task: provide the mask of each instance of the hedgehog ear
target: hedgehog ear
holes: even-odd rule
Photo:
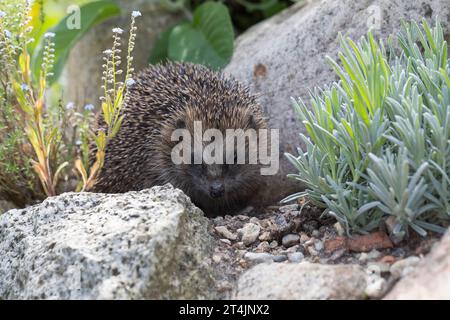
[[[186,128],[186,124],[184,120],[180,119],[178,119],[176,123],[176,128],[178,129],[182,129]]]

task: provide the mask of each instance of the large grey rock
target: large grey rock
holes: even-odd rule
[[[169,185],[142,191],[113,195],[82,193],[68,193],[48,199],[41,204],[22,210],[11,210],[0,217],[0,299],[154,299],[181,299],[214,298],[213,274],[210,259],[213,242],[207,231],[207,220],[201,211],[192,204],[187,196]]]
[[[269,299],[294,299],[298,300],[321,299],[361,299],[365,297],[366,279],[366,275],[361,267],[354,265],[323,265],[306,262],[298,263],[280,264],[282,263],[260,264],[255,266],[246,272],[239,278],[235,292],[233,294],[233,298],[238,299],[260,300]]]
[[[280,174],[267,185],[266,192],[261,198],[266,202],[274,202],[298,187],[285,178],[286,173],[295,171],[283,156],[283,152],[296,153],[296,147],[300,146],[299,132],[305,132],[304,128],[293,113],[290,97],[300,97],[308,102],[308,89],[332,83],[336,78],[325,59],[327,55],[335,59],[339,50],[338,33],[342,33],[356,40],[367,33],[369,26],[373,28],[376,36],[387,38],[389,34],[398,31],[401,25],[401,19],[411,19],[420,20],[423,16],[429,20],[439,17],[448,32],[450,21],[450,0],[417,1],[403,0],[394,1],[388,0],[324,0],[322,1],[311,1],[305,6],[301,3],[292,6],[280,14],[253,27],[240,36],[236,41],[235,51],[231,62],[224,71],[251,85],[253,91],[261,93],[260,101],[270,120],[270,127],[280,129],[280,157],[282,158]]]
[[[399,281],[384,299],[395,300],[442,299],[450,299],[450,231],[449,229],[440,242],[432,250],[428,255],[417,264],[415,268]]]
[[[111,18],[90,30],[74,47],[71,51],[65,69],[63,77],[64,87],[64,98],[68,101],[73,101],[81,105],[87,103],[91,103],[98,106],[99,98],[102,94],[101,87],[102,63],[102,52],[112,46],[112,34],[111,29],[115,27],[121,27],[125,32],[123,33],[124,47],[127,44],[130,21],[130,13],[134,10],[140,10],[143,16],[136,19],[137,33],[136,44],[133,55],[134,59],[133,64],[137,72],[147,66],[149,57],[155,41],[162,31],[180,21],[183,17],[182,11],[171,11],[162,5],[161,1],[153,0],[119,0],[118,2],[122,11],[120,17]],[[123,55],[126,55],[126,50],[123,50]],[[122,66],[125,65],[123,61]]]

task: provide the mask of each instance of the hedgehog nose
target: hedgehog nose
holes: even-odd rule
[[[213,182],[210,187],[210,196],[213,198],[218,198],[224,195],[225,189],[223,184],[219,182]]]

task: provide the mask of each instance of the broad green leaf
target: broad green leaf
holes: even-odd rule
[[[47,31],[55,33],[53,40],[55,44],[55,61],[53,71],[54,75],[50,79],[50,84],[57,80],[62,71],[66,60],[72,48],[82,36],[94,26],[113,16],[120,14],[120,9],[114,0],[102,0],[88,3],[80,7],[80,28],[70,29],[73,16],[69,15],[64,18],[54,27],[53,27]],[[32,67],[34,78],[38,80],[40,72],[45,39],[44,36],[41,40],[34,53],[32,61]]]
[[[207,2],[198,7],[195,11],[192,22],[184,23],[175,27],[170,34],[169,39],[168,55],[171,60],[182,61],[187,61],[195,63],[203,64],[215,69],[220,69],[226,66],[232,57],[233,49],[234,33],[230,17],[226,6],[220,3]]]
[[[262,0],[258,3],[251,2],[246,0],[235,0],[237,3],[245,7],[248,12],[260,11],[264,11],[274,6],[278,1],[276,0]]]
[[[152,64],[163,63],[168,58],[168,54],[169,38],[171,33],[175,26],[172,26],[161,33],[158,37],[155,43],[150,56],[149,59],[149,63]]]

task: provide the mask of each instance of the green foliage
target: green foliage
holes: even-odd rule
[[[31,149],[23,147],[26,140],[26,134],[23,129],[24,115],[18,112],[16,105],[17,100],[14,93],[13,82],[20,77],[17,67],[16,62],[23,48],[29,41],[28,18],[26,14],[29,7],[24,1],[18,3],[9,0],[0,2],[0,125],[0,197],[10,200],[22,205],[30,200],[35,194],[31,190],[36,183],[35,177],[30,167]]]
[[[53,63],[53,45],[50,33],[45,37],[46,41],[39,81],[33,82],[31,78],[30,65],[30,56],[27,49],[32,41],[31,35],[33,30],[30,25],[31,15],[31,4],[26,1],[3,1],[0,5],[0,68],[1,72],[0,107],[0,196],[22,206],[33,200],[43,197],[44,193],[53,195],[58,183],[58,179],[65,165],[64,162],[61,131],[65,128],[61,126],[58,108],[46,105],[45,100],[47,86],[46,81],[51,74],[51,67]],[[42,189],[38,186],[40,177]]]
[[[356,43],[347,38],[340,40],[342,51],[339,55],[340,63],[328,59],[341,80],[329,88],[311,93],[311,103],[308,108],[303,101],[294,101],[294,108],[310,136],[300,135],[307,151],[299,150],[299,156],[286,155],[299,172],[289,176],[306,184],[307,191],[287,197],[285,201],[307,196],[314,202],[327,208],[325,212],[332,215],[350,232],[365,233],[379,226],[380,220],[388,216],[395,217],[395,234],[407,234],[410,228],[424,236],[428,230],[442,232],[450,217],[450,80],[450,64],[447,54],[448,47],[439,23],[432,29],[423,21],[420,27],[414,22],[404,24],[396,39],[400,45],[400,53],[395,57],[392,38],[388,40],[389,59],[383,41],[377,43],[370,32],[367,37]]]
[[[186,61],[203,64],[215,69],[221,69],[230,61],[233,51],[233,43],[235,31],[241,32],[253,25],[279,12],[295,2],[303,2],[303,0],[264,0],[258,1],[236,0],[224,2],[213,2],[201,0],[159,0],[160,4],[167,10],[183,13],[187,19],[169,28],[160,34],[149,57],[149,62],[153,64],[169,60],[180,61]],[[33,77],[38,79],[45,40],[41,36],[47,31],[56,34],[54,41],[56,54],[53,75],[47,80],[53,85],[61,73],[70,51],[80,38],[96,25],[119,14],[120,10],[115,0],[100,0],[96,1],[84,0],[74,0],[73,4],[80,4],[80,28],[70,28],[74,20],[74,14],[69,14],[60,20],[61,13],[49,15],[45,14],[49,7],[65,7],[69,4],[64,0],[45,1],[34,2],[32,24],[36,27],[32,35],[37,39],[36,44],[30,44],[31,49],[35,48],[32,60]]]
[[[214,2],[198,0],[160,0],[161,4],[169,10],[183,12],[188,20],[172,26],[160,34],[150,55],[149,62],[153,64],[164,62],[168,60],[177,61],[187,61],[206,65],[216,69],[223,69],[232,58],[234,34],[241,32],[253,25],[279,12],[292,4],[296,0],[265,0],[257,1],[237,0],[222,2]]]
[[[117,134],[124,119],[121,109],[128,92],[127,88],[134,85],[132,61],[133,61],[132,53],[134,49],[137,29],[135,20],[142,15],[139,11],[133,11],[131,15],[131,22],[127,49],[126,64],[124,69],[121,66],[122,62],[120,53],[122,45],[121,40],[122,29],[118,28],[113,28],[113,44],[111,49],[104,51],[104,59],[102,79],[103,83],[102,87],[104,95],[100,99],[102,102],[102,119],[106,125],[106,129],[102,128],[98,130],[93,138],[96,149],[95,162],[94,160],[91,166],[88,146],[86,142],[84,154],[75,162],[75,166],[82,178],[79,189],[83,191],[88,190],[93,187],[104,164],[105,153],[107,144]],[[125,74],[122,79],[122,74],[125,69]]]
[[[169,29],[162,34],[157,42],[150,58],[150,63],[156,63],[169,59],[175,61],[187,61],[207,65],[213,68],[218,69],[223,68],[230,61],[233,51],[234,32],[233,28],[227,7],[220,3],[206,2],[195,9],[193,16],[192,21],[182,23]]]
[[[83,35],[88,32],[91,28],[105,20],[120,13],[120,9],[114,0],[101,0],[88,3],[80,7],[80,21],[79,28],[73,28],[73,15],[69,15],[64,18],[55,26],[47,30],[55,34],[54,40],[55,48],[55,62],[53,70],[53,74],[49,79],[50,85],[58,78],[61,73],[67,58],[72,48]],[[45,41],[45,39],[42,39],[34,52],[32,61],[33,75],[37,79],[39,75]]]
[[[105,51],[104,96],[102,102],[104,117],[108,124],[108,131],[95,133],[91,128],[94,121],[93,105],[87,105],[82,109],[69,102],[64,108],[62,102],[52,103],[48,98],[49,79],[53,76],[53,67],[58,55],[54,41],[56,34],[50,31],[43,35],[42,58],[37,78],[32,77],[30,46],[33,40],[32,15],[32,8],[29,1],[4,0],[0,4],[0,198],[10,200],[18,206],[24,206],[47,196],[52,196],[62,192],[74,190],[77,184],[85,188],[92,186],[103,163],[103,157],[107,142],[118,132],[123,116],[120,112],[122,103],[126,96],[126,86],[132,84],[132,54],[136,33],[135,18],[141,15],[138,11],[133,11],[127,53],[126,68],[121,67],[120,55],[121,43],[120,35],[123,31],[119,28],[114,28],[113,49]],[[89,165],[89,146],[93,141],[97,147],[97,157],[91,168]],[[122,81],[119,81],[123,69],[127,70]],[[76,168],[81,175],[76,175]]]

